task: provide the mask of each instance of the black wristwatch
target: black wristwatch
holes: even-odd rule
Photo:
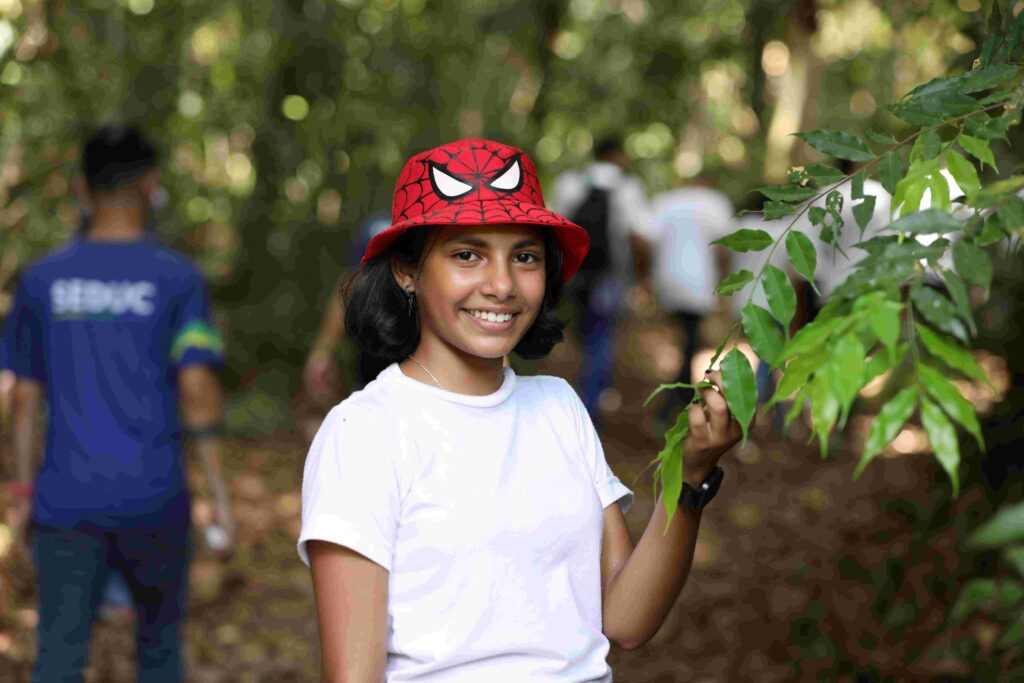
[[[703,509],[714,497],[718,491],[724,477],[724,472],[721,468],[716,466],[701,483],[696,489],[684,482],[678,501],[679,505],[685,507],[696,510]]]

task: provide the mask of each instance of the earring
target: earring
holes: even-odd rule
[[[415,304],[415,296],[413,290],[411,286],[407,286],[405,289],[406,298],[407,298],[408,313],[409,317],[413,315],[413,311]]]

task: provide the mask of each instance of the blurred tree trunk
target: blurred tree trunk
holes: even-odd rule
[[[823,66],[811,48],[811,39],[816,30],[815,14],[816,10],[816,0],[798,0],[787,19],[786,44],[789,50],[789,66],[786,72],[778,77],[778,86],[774,110],[767,131],[766,148],[764,166],[764,180],[768,183],[784,182],[789,166],[805,161],[802,157],[794,158],[792,151],[795,138],[790,135],[796,131],[813,129],[817,114],[818,101],[817,94]]]

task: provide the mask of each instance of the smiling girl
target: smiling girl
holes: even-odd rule
[[[692,561],[701,512],[722,479],[717,461],[739,438],[716,377],[691,409],[684,489],[679,512],[667,532],[664,508],[659,504],[635,548],[623,519],[633,496],[609,469],[591,420],[573,389],[561,378],[518,376],[502,362],[510,352],[528,359],[544,357],[562,338],[563,324],[554,317],[562,288],[580,266],[589,243],[584,230],[545,208],[533,163],[521,150],[489,141],[463,140],[414,156],[405,165],[395,192],[392,225],[368,244],[362,267],[347,293],[345,321],[349,333],[364,350],[394,362],[379,378],[332,409],[313,442],[305,465],[299,555],[311,568],[319,622],[324,681],[429,681],[433,682],[610,681],[609,642],[635,649],[655,634],[685,583]]]

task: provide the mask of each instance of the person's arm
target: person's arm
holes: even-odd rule
[[[330,398],[337,382],[337,371],[335,355],[344,334],[344,323],[339,284],[334,295],[330,297],[323,315],[319,331],[305,363],[303,371],[303,380],[306,391],[314,401],[325,402]]]
[[[608,639],[626,649],[634,649],[644,644],[657,632],[684,586],[692,564],[701,512],[682,507],[678,509],[666,534],[666,515],[660,498],[640,542],[634,549],[620,507],[612,504],[605,509],[601,565],[603,605],[603,630]],[[696,405],[690,407],[691,436],[685,441],[686,462],[684,481],[696,488],[713,469],[719,459],[739,439],[739,427],[731,417],[724,397],[713,389],[701,391],[707,408]],[[716,372],[711,379],[719,388],[722,384]]]
[[[227,533],[228,541],[225,548],[218,552],[227,556],[234,550],[236,526],[228,491],[221,468],[223,408],[220,385],[214,373],[208,366],[201,364],[189,364],[179,369],[179,386],[181,394],[181,407],[185,433],[192,441],[194,450],[201,462],[214,503],[215,521]]]
[[[11,425],[12,431],[12,446],[14,461],[14,479],[11,485],[17,501],[13,513],[13,534],[18,547],[24,551],[25,532],[31,512],[32,498],[31,494],[38,468],[39,417],[43,398],[43,385],[34,380],[20,377],[16,380],[12,393]]]
[[[322,668],[321,679],[322,683],[378,683],[384,680],[387,657],[387,597],[388,573],[386,569],[354,551],[333,543],[310,540],[308,547],[320,635]]]

